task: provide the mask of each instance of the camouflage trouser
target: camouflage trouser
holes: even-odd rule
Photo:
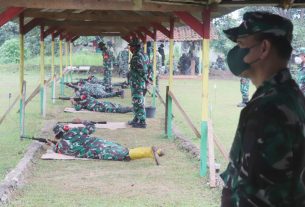
[[[105,68],[104,73],[104,77],[103,82],[104,80],[104,86],[107,88],[111,88],[112,71],[110,68]]]
[[[78,104],[73,107],[77,110],[85,109],[91,111],[101,112],[112,113],[124,113],[131,112],[132,110],[132,108],[124,107],[118,104],[113,103],[109,102],[98,102],[100,103],[92,104],[93,105],[89,104],[88,105],[82,104],[84,105]]]
[[[243,103],[247,103],[249,100],[249,86],[250,80],[246,78],[241,78],[240,81],[240,89],[242,96],[242,101]]]
[[[83,89],[82,88],[79,92],[79,94],[87,94],[93,97],[94,98],[98,99],[101,98],[107,98],[114,97],[118,96],[118,93],[116,92],[110,92],[110,93],[103,91],[95,91]]]
[[[144,90],[142,89],[136,88],[131,86],[132,100],[133,108],[135,119],[141,122],[145,122],[146,118],[145,103],[144,94]]]
[[[129,160],[129,150],[119,144],[105,140],[101,139],[97,139],[90,145],[86,147],[90,149],[91,150],[86,151],[85,155],[82,157],[89,158],[107,160],[114,160],[116,161]]]

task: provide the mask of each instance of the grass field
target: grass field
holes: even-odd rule
[[[129,147],[156,145],[161,147],[165,150],[166,156],[161,158],[161,166],[157,167],[148,159],[127,162],[95,161],[48,161],[38,160],[29,176],[27,176],[26,184],[21,190],[17,192],[16,197],[9,206],[116,206],[194,206],[213,207],[219,206],[221,189],[210,189],[207,184],[208,180],[199,176],[199,162],[191,159],[188,155],[178,150],[174,143],[164,137],[164,108],[159,102],[157,114],[159,119],[152,119],[148,120],[149,128],[144,131],[140,129],[128,129],[112,131],[100,130],[96,132],[96,136],[103,137]],[[230,80],[211,80],[209,94],[210,108],[210,116],[213,121],[215,133],[229,151],[237,124],[240,109],[235,106],[240,101],[239,82]],[[22,155],[29,142],[25,141],[20,142],[18,138],[18,116],[16,108],[0,128],[1,133],[0,148],[3,152],[0,161],[0,175],[3,177],[7,171],[14,167]],[[192,118],[198,129],[200,125],[201,109],[201,80],[175,80],[173,90],[177,98],[186,111]],[[57,101],[55,105],[49,104],[52,100],[48,99],[48,113],[46,121],[67,120],[78,117],[83,119],[115,121],[126,121],[131,119],[132,115],[105,114],[95,115],[86,115],[66,114],[62,113],[63,107],[71,105],[67,102]],[[39,116],[39,99],[35,98],[33,102],[27,106],[26,134],[33,135],[45,124]],[[5,110],[6,93],[10,92],[14,94],[18,92],[18,75],[5,72],[3,77],[0,95],[3,101],[1,112]],[[181,131],[195,143],[199,145],[199,141],[192,133],[175,107],[174,108],[174,121]],[[27,79],[32,88],[36,86],[38,79],[38,73],[28,72]],[[130,95],[128,91],[126,99],[114,98],[111,100],[126,105],[130,105]],[[224,170],[226,163],[217,149],[215,149],[217,162],[222,163],[221,170]],[[161,92],[164,98],[166,80],[161,80]],[[148,97],[147,104],[152,102]],[[69,95],[68,88],[65,93]]]

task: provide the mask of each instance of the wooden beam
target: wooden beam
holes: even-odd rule
[[[44,25],[49,26],[71,27],[78,27],[82,26],[91,27],[91,29],[93,29],[97,27],[122,27],[122,26],[126,27],[133,26],[131,27],[141,26],[147,24],[147,22],[143,22],[135,23],[131,22],[127,23],[121,22],[108,22],[90,21],[73,21],[67,20],[63,21],[47,20],[44,19],[42,22]]]
[[[18,7],[9,7],[11,8],[7,8],[5,11],[0,14],[0,27],[7,23],[9,21],[17,16],[22,13],[25,9],[26,8]]]
[[[170,31],[162,25],[158,23],[152,23],[152,25],[154,28],[158,30],[162,33],[169,38],[170,38]]]
[[[23,30],[23,34],[26,34],[27,33],[35,27],[41,24],[41,19],[34,19],[32,20],[25,25],[24,26]]]
[[[79,37],[80,39],[80,36],[74,36],[71,41],[72,42],[76,41]]]
[[[45,39],[48,35],[49,35],[53,33],[57,28],[55,27],[51,27],[49,28],[45,31],[43,35]]]
[[[153,40],[154,38],[154,33],[149,30],[145,27],[139,27],[139,31],[140,31],[151,37]]]
[[[203,37],[203,24],[196,18],[189,13],[187,12],[175,12],[175,16],[176,15],[184,22],[189,26],[198,34],[202,37]]]
[[[57,31],[53,33],[54,38],[58,37],[63,31],[64,33],[64,29],[61,29],[57,30]]]
[[[185,4],[178,5],[174,5],[159,3],[143,2],[141,8],[136,8],[132,1],[108,0],[88,0],[84,1],[76,0],[54,0],[50,1],[46,0],[9,0],[11,1],[4,0],[0,0],[1,7],[21,7],[43,9],[58,9],[63,10],[61,9],[86,10],[107,10],[111,11],[115,10],[128,11],[150,11],[163,12],[184,11],[197,12],[201,12],[204,6]]]
[[[86,12],[81,13],[61,12],[42,12],[38,10],[34,9],[28,9],[24,11],[25,18],[26,17],[39,18],[55,20],[57,19],[61,19],[79,21],[88,21],[109,22],[123,22],[127,23],[134,22],[148,22],[152,21],[157,22],[163,22],[168,21],[168,16],[154,15],[145,16],[141,16],[136,14],[123,14],[119,15],[107,14],[96,11]]]

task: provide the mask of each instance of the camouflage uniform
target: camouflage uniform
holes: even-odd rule
[[[149,60],[147,56],[143,52],[140,46],[139,46],[133,54],[132,59],[131,57],[130,74],[131,90],[132,96],[132,100],[134,112],[135,117],[134,117],[133,121],[136,122],[142,123],[146,125],[146,120],[145,103],[144,94],[146,91],[146,86],[148,79],[148,68]]]
[[[96,130],[94,124],[85,124],[85,127],[74,128],[67,130],[69,131],[64,132],[60,140],[54,148],[54,152],[58,153],[73,156],[80,158],[86,158],[108,160],[115,160],[117,161],[130,160],[129,154],[129,150],[119,144],[99,138],[88,136]]]
[[[86,82],[84,85],[80,86],[80,88],[78,92],[77,91],[77,95],[86,94],[87,94],[97,99],[102,98],[107,98],[119,96],[123,93],[119,92],[111,92],[109,93],[105,91],[105,87],[103,85],[99,84],[91,84]]]
[[[112,77],[112,66],[114,59],[113,53],[110,50],[106,49],[102,51],[103,55],[103,61],[104,73],[104,77],[103,82],[107,89],[112,87],[111,81]]]
[[[151,147],[138,147],[129,149],[124,147],[119,144],[105,140],[101,138],[94,137],[88,136],[95,131],[95,125],[91,122],[86,121],[82,123],[84,127],[71,128],[67,125],[57,124],[53,129],[55,136],[59,140],[53,148],[53,150],[57,153],[73,156],[80,158],[100,159],[105,160],[127,161],[132,160],[144,158],[153,158],[158,166],[159,163],[158,158],[164,154],[161,149],[153,146]]]
[[[246,103],[245,104],[249,101],[249,90],[250,80],[247,78],[241,78],[240,81],[240,91],[242,95],[242,103]]]
[[[79,110],[83,109],[91,111],[101,112],[114,113],[125,113],[132,112],[132,108],[130,107],[124,107],[118,104],[117,104],[110,102],[103,101],[99,101],[92,97],[87,95],[81,97],[85,97],[81,100],[76,102],[76,103],[74,106],[75,110],[79,111]]]
[[[304,133],[305,121],[305,99],[292,77],[288,69],[283,69],[270,80],[265,82],[257,90],[247,105],[241,112],[239,123],[232,147],[230,153],[230,162],[226,170],[221,176],[225,184],[223,191],[223,207],[269,206],[286,207],[298,207],[305,206],[305,137]]]
[[[125,49],[126,50],[124,50],[120,52],[119,52],[117,60],[118,61],[119,69],[119,75],[122,75],[123,78],[127,77],[128,69],[129,53],[129,51]]]

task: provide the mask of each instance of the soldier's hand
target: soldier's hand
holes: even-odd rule
[[[76,102],[72,97],[70,100],[73,105],[77,104],[76,103]]]

